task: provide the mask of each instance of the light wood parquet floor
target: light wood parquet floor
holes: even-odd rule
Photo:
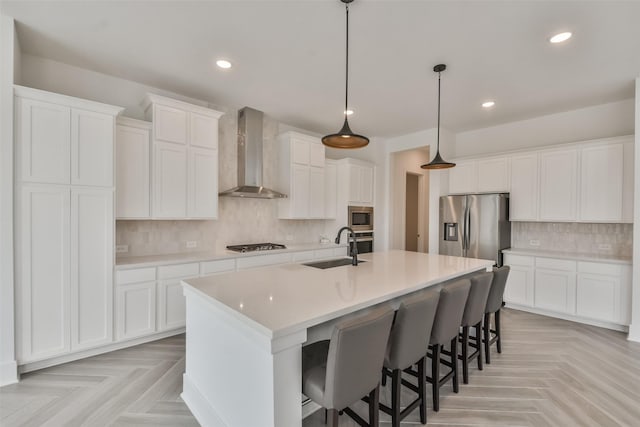
[[[438,413],[428,410],[428,425],[437,426],[640,426],[640,344],[627,342],[626,334],[512,310],[503,310],[503,352],[499,355],[492,349],[492,363],[479,372],[472,363],[469,385],[461,385],[460,393],[454,395],[449,384],[443,388],[441,394],[441,409]],[[180,398],[184,365],[184,336],[181,335],[23,375],[20,383],[0,388],[0,423],[1,427],[24,426],[195,426],[199,425]],[[324,425],[321,410],[304,420],[303,427],[319,427]],[[417,413],[413,413],[403,425],[419,425]],[[341,416],[340,426],[356,426],[345,416]],[[389,402],[389,389],[384,389],[380,400]],[[389,425],[389,417],[381,414],[381,425]],[[355,409],[365,415],[365,405],[357,405]],[[412,396],[403,394],[403,402],[409,402]]]

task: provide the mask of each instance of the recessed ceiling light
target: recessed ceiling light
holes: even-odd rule
[[[495,102],[493,101],[485,101],[487,102],[483,102],[482,105],[483,108],[490,108],[494,106],[495,104]]]
[[[572,37],[572,33],[570,32],[564,32],[557,34],[556,34],[548,40],[552,43],[560,43],[565,41]]]
[[[220,68],[224,69],[228,69],[232,67],[232,65],[229,61],[221,59],[216,61],[216,65]]]
[[[345,109],[344,114],[349,115],[355,114],[354,113],[354,111],[350,109],[347,110],[346,111]]]

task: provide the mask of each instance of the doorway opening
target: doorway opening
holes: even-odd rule
[[[420,176],[412,173],[407,173],[405,182],[406,182],[405,191],[406,189],[405,202],[405,250],[408,251],[418,252],[418,244],[420,236],[419,229],[419,202],[420,198],[419,191],[419,182]]]

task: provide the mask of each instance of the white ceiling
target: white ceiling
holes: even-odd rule
[[[634,97],[634,80],[640,73],[640,1],[389,1],[357,0],[351,4],[350,105],[356,112],[349,120],[354,131],[371,137],[400,135],[436,126],[437,76],[431,67],[442,62],[449,66],[442,76],[442,126],[456,132]],[[241,1],[195,2],[88,1],[2,2],[3,12],[17,19],[20,45],[23,52],[143,83],[230,107],[252,106],[283,122],[319,133],[334,133],[342,124],[344,81],[344,6],[339,0]],[[559,31],[573,31],[574,37],[562,45],[550,45],[548,38]],[[233,70],[221,71],[212,64],[221,56],[234,62]],[[480,103],[493,98],[498,104],[491,110],[482,110]]]

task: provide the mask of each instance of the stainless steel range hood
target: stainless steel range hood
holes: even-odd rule
[[[263,112],[247,107],[245,107],[238,111],[238,186],[228,190],[219,193],[219,196],[272,199],[277,198],[285,198],[288,196],[281,193],[262,186],[263,162]]]

